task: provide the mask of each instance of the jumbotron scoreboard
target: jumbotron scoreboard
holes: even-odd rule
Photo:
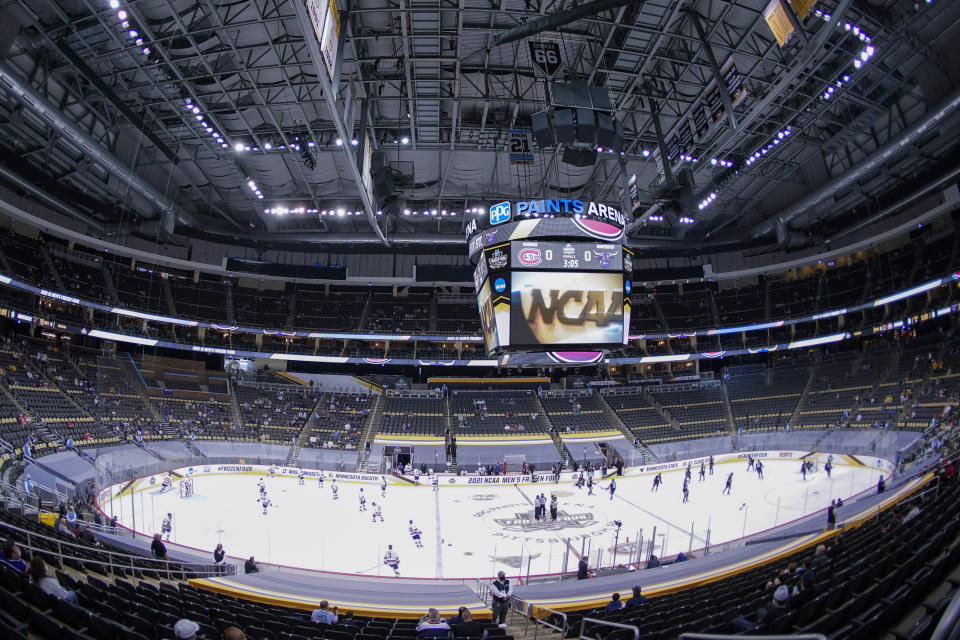
[[[626,344],[630,319],[630,296],[633,253],[623,246],[625,219],[618,209],[607,204],[568,199],[499,202],[467,223],[466,233],[470,256],[475,266],[474,281],[486,348],[491,353],[519,350],[592,349],[616,348]]]

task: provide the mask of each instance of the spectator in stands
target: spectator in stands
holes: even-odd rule
[[[223,640],[247,640],[247,636],[245,634],[242,630],[235,626],[230,626],[223,630]]]
[[[789,601],[791,609],[798,610],[816,597],[815,578],[815,573],[811,570],[807,570],[802,575],[798,583],[794,588],[791,594]]]
[[[633,596],[625,602],[625,608],[630,608],[644,606],[648,604],[648,599],[642,595],[642,590],[640,585],[635,585],[632,589]]]
[[[646,568],[649,569],[655,568],[660,566],[660,562],[656,555],[651,555],[650,559],[648,560]]]
[[[780,585],[774,592],[773,598],[771,602],[757,610],[754,620],[750,620],[744,617],[740,617],[734,620],[733,625],[737,631],[754,631],[762,626],[769,625],[786,612],[790,597],[789,588],[785,585]]]
[[[334,606],[333,611],[329,611],[329,604],[327,600],[324,600],[320,602],[319,608],[313,611],[311,615],[311,622],[318,624],[325,624],[332,625],[336,624],[338,619],[336,606]]]
[[[884,478],[881,476],[879,479],[877,486],[877,493],[880,494],[884,492],[886,487]]]
[[[827,530],[833,530],[836,525],[836,519],[835,508],[832,503],[827,509]]]
[[[491,586],[493,621],[498,624],[501,628],[506,628],[506,617],[512,595],[510,591],[510,583],[503,571],[499,571],[497,579],[492,582]]]
[[[174,635],[177,640],[191,640],[196,638],[197,633],[200,629],[199,624],[186,618],[181,618],[174,626]]]
[[[464,608],[461,614],[462,622],[453,626],[452,629],[453,636],[457,638],[481,638],[485,636],[484,625],[473,620],[472,613],[468,609]]]
[[[430,638],[442,638],[447,636],[450,632],[450,626],[441,618],[438,610],[434,608],[430,608],[427,615],[422,617],[416,627],[416,631],[419,637]]]
[[[29,573],[31,581],[40,588],[43,592],[53,596],[58,599],[67,601],[74,605],[78,605],[78,598],[75,592],[60,585],[57,578],[49,576],[47,572],[46,564],[41,556],[34,556],[30,564]]]
[[[246,574],[255,573],[259,572],[259,569],[255,561],[254,556],[251,556],[245,563],[244,568]]]
[[[339,624],[346,626],[360,626],[357,621],[353,619],[354,614],[353,611],[346,611],[339,619]]]
[[[624,603],[620,601],[620,594],[616,592],[612,594],[611,600],[607,604],[605,608],[605,612],[608,613],[624,608]]]
[[[26,562],[21,559],[21,551],[18,545],[12,539],[8,539],[3,546],[3,556],[2,561],[16,570],[20,572],[26,572],[28,568]]]
[[[458,612],[456,616],[452,617],[448,620],[448,624],[452,627],[463,622],[462,616],[464,612],[468,610],[467,607],[460,606]]]
[[[151,546],[151,550],[154,558],[165,560],[167,559],[167,553],[166,548],[161,539],[160,534],[155,534]]]

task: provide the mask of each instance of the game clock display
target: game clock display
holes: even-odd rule
[[[511,243],[512,269],[553,270],[618,271],[623,270],[623,253],[619,244],[606,243],[541,242],[515,241]]]

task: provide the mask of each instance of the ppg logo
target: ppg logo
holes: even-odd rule
[[[499,293],[504,291],[506,288],[506,283],[503,278],[499,278],[494,282],[494,287],[495,291]]]
[[[495,225],[507,222],[510,220],[512,215],[510,202],[503,202],[491,206],[489,210],[489,221],[491,225]]]

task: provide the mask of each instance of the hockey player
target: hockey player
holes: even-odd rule
[[[439,489],[439,480],[438,476],[435,472],[432,477],[432,483],[433,491],[437,492]]]
[[[385,475],[382,479],[381,486],[381,497],[386,497],[387,483]]]
[[[334,500],[338,500],[338,488],[335,484],[331,484],[332,495],[332,499]]]
[[[575,485],[578,489],[582,489],[584,487],[585,483],[584,473],[581,471],[575,484]]]
[[[160,493],[164,493],[170,489],[172,485],[172,476],[169,474],[164,477],[160,490]]]
[[[732,485],[733,472],[730,472],[726,480],[725,486],[723,490],[722,489],[722,494],[725,493],[730,496]]]
[[[653,481],[651,492],[658,492],[659,488],[662,483],[662,473],[657,473],[654,478]]]
[[[272,464],[268,470],[268,474],[270,478],[274,478],[275,477],[276,469]]]
[[[361,487],[359,497],[359,511],[366,511],[366,498],[363,492],[363,488]]]
[[[699,468],[698,481],[702,483],[705,479],[706,472],[705,470],[705,466],[703,462],[701,462],[701,464]]]
[[[261,501],[262,509],[262,515],[267,515],[268,507],[272,506],[272,502],[265,495]]]
[[[762,461],[758,459],[755,464],[755,470],[758,476],[758,480],[763,480],[763,469],[764,467]]]
[[[386,565],[393,569],[395,576],[399,576],[399,572],[398,568],[399,564],[399,556],[395,550],[394,552],[392,545],[388,545],[388,550],[385,554],[383,560]]]
[[[833,465],[832,466],[832,462],[828,457],[828,459],[824,466],[824,471],[825,471],[828,478],[832,477],[831,476]]]
[[[688,461],[687,467],[686,465],[685,473],[684,482],[688,482],[691,478],[692,476],[691,465]]]
[[[298,478],[298,482],[299,486],[304,486],[305,484],[305,473],[302,469],[299,471]]]
[[[682,490],[683,495],[683,499],[682,502],[684,503],[688,503],[689,493],[688,483],[685,479]]]
[[[266,489],[265,488],[265,482],[264,480],[261,476],[258,480],[258,486],[261,492]]]
[[[161,524],[161,532],[165,537],[168,542],[170,540],[170,536],[172,529],[172,513],[167,513]]]
[[[422,532],[419,528],[415,526],[411,519],[409,522],[409,532],[414,543],[417,548],[423,548],[421,537]]]
[[[372,512],[372,522],[376,522],[379,517],[380,522],[383,522],[381,507],[377,505],[374,501],[372,504],[373,509]]]
[[[801,466],[801,472],[804,482],[806,479],[807,469],[807,465],[806,461],[802,461]]]
[[[709,473],[712,477],[714,470],[714,457],[711,455],[709,458]]]
[[[754,469],[755,461],[751,454],[750,456],[748,453],[748,457],[747,466],[746,470],[749,471]]]
[[[414,484],[415,486],[419,485],[420,473],[419,469],[415,467],[414,470],[413,474],[414,480]]]
[[[319,471],[318,480],[318,488],[322,489],[324,486],[324,475],[322,470]]]
[[[613,500],[616,489],[616,483],[614,479],[611,479],[610,483],[606,489],[609,491],[610,495],[610,500]],[[688,473],[689,471],[689,466],[688,468]]]
[[[588,477],[587,484],[586,484],[588,491],[588,495],[593,495],[593,489],[594,483],[592,477]]]

